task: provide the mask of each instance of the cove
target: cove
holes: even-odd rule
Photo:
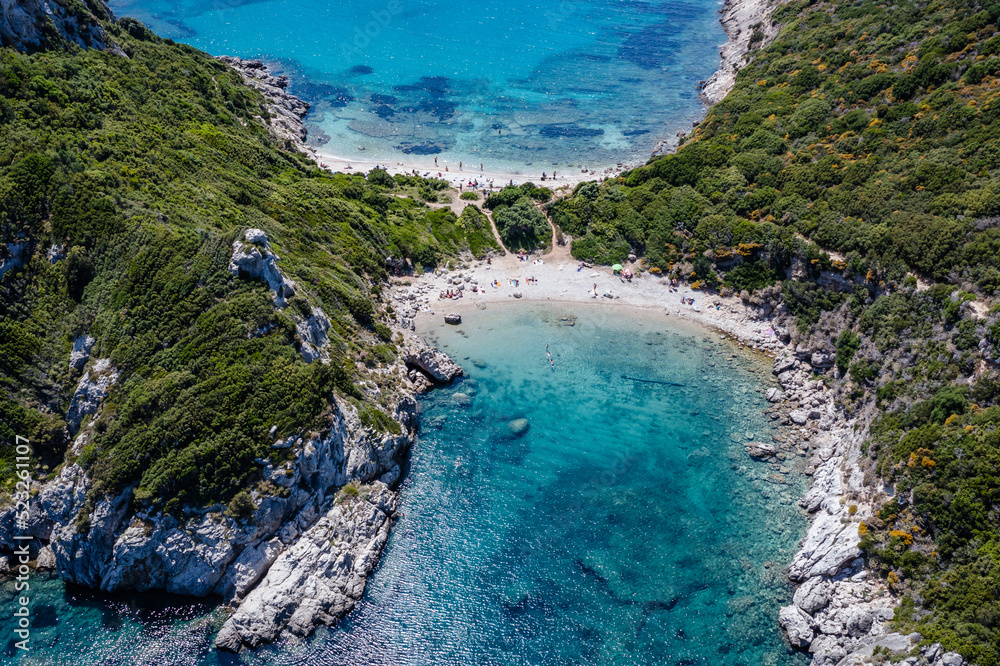
[[[465,379],[421,397],[422,429],[401,489],[401,514],[361,605],[340,624],[297,646],[285,642],[236,657],[208,650],[223,614],[209,604],[154,595],[113,598],[36,579],[47,620],[33,634],[33,654],[18,663],[131,664],[639,664],[802,665],[809,659],[787,648],[775,618],[792,595],[783,573],[808,522],[795,503],[805,486],[794,459],[772,464],[752,461],[743,449],[748,437],[769,440],[773,430],[763,393],[771,381],[769,361],[746,353],[706,329],[647,312],[602,305],[518,304],[469,311],[459,327],[424,324],[423,334],[465,368]],[[13,587],[5,585],[0,613],[13,609]]]
[[[708,79],[719,64],[719,47],[726,39],[718,19],[719,0],[485,0],[467,4],[433,0],[293,0],[112,0],[110,6],[117,15],[139,18],[161,36],[189,44],[213,54],[263,59],[291,78],[289,91],[314,105],[306,120],[311,144],[327,154],[349,159],[393,164],[399,162],[433,170],[435,155],[444,164],[484,165],[486,172],[535,173],[609,167],[621,162],[643,164],[661,140],[673,140],[703,116],[704,108],[697,96],[697,81]]]

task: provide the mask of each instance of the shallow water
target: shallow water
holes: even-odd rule
[[[484,170],[535,174],[561,170],[565,173],[633,161],[644,162],[659,141],[672,138],[700,118],[704,110],[697,98],[697,81],[707,79],[719,65],[718,47],[726,40],[718,20],[719,0],[482,0],[473,4],[424,0],[325,1],[309,0],[112,0],[115,14],[138,17],[160,34],[214,53],[275,60],[292,79],[291,91],[315,105],[307,119],[311,140],[328,153],[359,160],[426,165],[431,170],[435,154],[443,165],[484,165]]]
[[[209,608],[183,599],[154,598],[163,608],[145,609],[126,597],[105,608],[93,593],[66,592],[57,580],[43,584],[46,626],[35,628],[32,657],[19,663],[68,664],[626,664],[802,665],[809,660],[784,646],[775,616],[792,593],[781,575],[807,522],[793,502],[803,491],[802,476],[750,460],[742,448],[748,434],[766,440],[772,429],[762,394],[770,382],[769,363],[738,351],[712,333],[655,315],[580,304],[567,308],[518,304],[469,313],[462,327],[430,327],[427,336],[461,363],[468,377],[421,400],[423,430],[402,488],[401,516],[360,606],[341,624],[296,647],[283,644],[237,658],[207,650],[220,616],[202,615]],[[528,432],[514,437],[507,424],[527,418]],[[0,613],[10,618],[11,590],[7,585]],[[622,377],[664,381],[681,386],[640,382]],[[170,620],[171,609],[178,609],[186,619]]]

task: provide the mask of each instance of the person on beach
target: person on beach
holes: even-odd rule
[[[460,160],[459,168],[460,166],[460,170],[462,169],[463,165],[463,164]]]
[[[597,298],[598,291],[597,287],[597,283],[594,283],[593,286],[592,294],[592,298]]]
[[[435,156],[434,161],[435,166],[439,165],[438,164],[438,158],[436,157]]]

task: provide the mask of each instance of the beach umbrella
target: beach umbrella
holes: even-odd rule
[[[620,264],[616,264],[612,266],[613,271],[621,271],[622,269],[622,265]]]

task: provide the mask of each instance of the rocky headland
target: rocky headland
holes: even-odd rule
[[[239,72],[249,87],[261,93],[265,100],[268,118],[256,118],[268,128],[272,136],[287,149],[306,153],[307,130],[302,121],[308,112],[310,105],[287,92],[288,80],[286,76],[276,76],[271,74],[265,64],[259,60],[246,60],[231,56],[220,56],[216,58]]]
[[[449,382],[462,373],[461,367],[408,331],[400,330],[406,351],[396,363],[383,371],[394,377],[395,393],[381,398],[396,426],[389,433],[363,425],[355,406],[337,398],[322,428],[280,437],[272,430],[274,456],[255,459],[261,475],[242,511],[221,505],[186,511],[183,515],[143,512],[134,501],[134,487],[108,497],[98,494],[83,467],[72,461],[64,465],[54,479],[41,486],[26,526],[15,527],[16,511],[13,505],[0,509],[0,552],[10,554],[19,546],[14,534],[31,534],[31,557],[36,568],[54,570],[62,580],[110,592],[155,589],[199,597],[218,594],[235,609],[215,640],[219,648],[234,651],[272,641],[283,635],[306,637],[319,625],[334,623],[355,606],[385,544],[396,511],[401,470],[418,428],[415,393]],[[109,359],[89,357],[94,338],[84,335],[75,342],[68,362],[82,372],[67,415],[75,455],[92,441],[92,427],[119,375]],[[294,284],[281,273],[264,231],[249,228],[233,245],[230,271],[243,279],[267,281],[277,308],[294,292]],[[330,320],[316,307],[310,318],[296,317],[303,358],[308,362],[327,362],[325,331]],[[0,557],[0,566],[7,569],[8,557]]]

